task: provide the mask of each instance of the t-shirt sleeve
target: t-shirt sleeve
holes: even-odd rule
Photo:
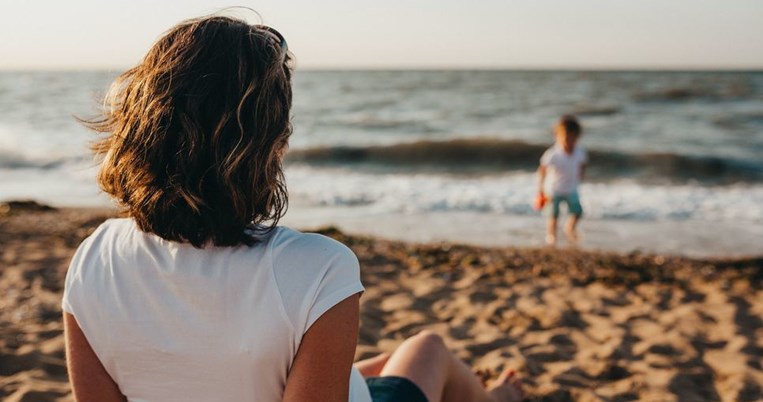
[[[81,303],[83,283],[82,271],[83,260],[92,238],[86,238],[80,245],[72,258],[68,268],[64,284],[64,289],[61,306],[63,311],[76,316],[76,312]]]
[[[359,263],[355,255],[351,251],[337,256],[328,266],[319,284],[317,291],[314,296],[314,301],[307,314],[305,325],[305,331],[323,315],[327,311],[345,299],[353,295],[364,291],[359,275]]]
[[[586,150],[582,147],[583,146],[579,147],[579,156],[580,164],[586,164],[588,161],[588,154]]]
[[[540,159],[540,165],[543,166],[547,166],[551,164],[553,157],[554,153],[552,149],[547,149],[543,154]]]
[[[339,242],[320,235],[299,233],[276,248],[273,254],[273,269],[286,314],[295,332],[295,344],[299,344],[304,333],[326,312],[340,302],[353,295],[364,291],[360,278],[360,272],[358,259],[351,250]]]

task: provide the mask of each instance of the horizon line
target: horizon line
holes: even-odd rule
[[[623,66],[584,66],[579,66],[320,66],[296,67],[294,71],[317,72],[351,72],[398,71],[402,72],[409,71],[516,71],[562,72],[567,71],[574,72],[759,72],[763,71],[763,65],[757,66]],[[14,73],[29,72],[108,72],[125,71],[131,67],[119,66],[73,67],[69,66],[49,67],[34,66],[30,67],[8,67],[0,66],[0,72],[10,72]]]

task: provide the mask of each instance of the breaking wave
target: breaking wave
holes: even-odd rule
[[[335,146],[293,150],[287,158],[288,163],[322,166],[347,166],[380,172],[391,171],[398,172],[402,171],[472,175],[499,173],[509,171],[530,171],[536,169],[540,157],[548,146],[519,141],[481,138],[483,139],[457,139],[446,141],[421,141],[388,145],[364,146]],[[670,153],[647,153],[635,154],[597,149],[588,149],[590,166],[587,170],[588,177],[602,181],[626,177],[651,182],[677,182],[694,181],[710,184],[722,184],[763,181],[763,162],[742,160],[711,156],[695,156]]]

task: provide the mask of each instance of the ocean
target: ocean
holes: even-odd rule
[[[293,224],[346,224],[354,230],[421,241],[456,240],[496,245],[505,244],[536,245],[542,242],[542,219],[530,205],[537,187],[534,173],[541,153],[553,143],[552,126],[560,114],[577,114],[585,130],[582,143],[591,157],[586,179],[580,190],[586,214],[583,230],[590,226],[589,245],[620,250],[642,249],[680,253],[712,250],[715,255],[750,254],[763,252],[763,196],[763,72],[456,71],[297,71],[294,80],[293,132],[286,170]],[[58,206],[109,206],[94,182],[95,166],[87,145],[96,137],[77,122],[74,116],[92,117],[115,72],[0,72],[0,200],[30,198]],[[624,245],[607,243],[608,227],[619,227]],[[505,221],[506,233],[487,230],[499,220]],[[663,237],[671,237],[671,249],[660,249]],[[649,236],[650,228],[664,228],[654,236]],[[408,231],[418,233],[414,239],[405,236]]]

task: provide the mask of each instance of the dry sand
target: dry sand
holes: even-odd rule
[[[322,231],[350,245],[361,260],[366,291],[363,299],[358,359],[394,349],[403,339],[426,328],[443,335],[451,349],[489,378],[504,367],[514,367],[525,377],[530,400],[627,401],[763,401],[763,259],[701,260],[636,254],[626,255],[534,249],[491,249],[453,245],[417,245],[346,235],[329,229]],[[34,207],[0,208],[0,398],[6,402],[71,400],[64,359],[60,303],[64,274],[75,247],[111,212],[95,210],[36,211]]]

